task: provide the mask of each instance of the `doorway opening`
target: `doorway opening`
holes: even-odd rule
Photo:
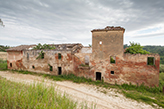
[[[58,67],[58,75],[61,75],[62,71],[62,68],[60,67]]]
[[[96,80],[101,80],[101,72],[96,72]]]

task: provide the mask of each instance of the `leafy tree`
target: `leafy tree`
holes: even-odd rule
[[[130,46],[126,49],[125,53],[137,54],[141,53],[139,54],[148,54],[151,53],[145,50],[143,50],[143,46],[142,46],[138,43],[130,42]]]

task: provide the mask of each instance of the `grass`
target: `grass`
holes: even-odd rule
[[[28,74],[42,76],[46,78],[48,78],[57,81],[62,81],[67,80],[72,81],[76,83],[83,83],[95,85],[98,87],[103,87],[108,89],[109,88],[114,88],[120,90],[118,91],[122,93],[128,98],[130,98],[135,100],[144,102],[153,106],[154,106],[154,103],[158,105],[159,106],[164,108],[164,94],[162,93],[164,85],[164,73],[160,73],[159,76],[160,76],[159,81],[159,87],[148,87],[143,84],[139,86],[130,84],[129,85],[127,84],[118,85],[118,84],[113,85],[108,83],[106,83],[103,81],[92,81],[91,79],[87,79],[83,77],[78,77],[72,74],[66,75],[60,75],[56,76],[48,74],[40,74],[33,72],[19,70],[12,70],[13,74],[15,72],[23,74]]]
[[[103,87],[108,89],[110,88],[114,88],[120,90],[118,91],[122,93],[128,98],[130,98],[139,101],[144,102],[153,106],[154,106],[154,103],[158,105],[159,106],[164,108],[164,93],[163,95],[162,90],[164,86],[164,73],[160,73],[160,82],[159,87],[148,87],[143,84],[139,86],[130,84],[129,85],[127,84],[118,85],[118,84],[113,85],[108,83],[106,83],[102,81],[92,81],[91,79],[87,79],[83,77],[78,77],[72,74],[66,75],[60,75],[56,76],[48,74],[39,74],[34,72],[24,71],[14,71],[13,69],[13,73],[15,72],[25,74],[29,74],[43,76],[43,77],[51,79],[55,81],[62,81],[67,80],[72,81],[76,83],[81,83],[90,84],[94,85],[98,87]],[[107,92],[102,92],[105,93]]]
[[[1,87],[0,94],[0,108],[3,109],[74,109],[77,107],[77,103],[72,101],[65,94],[63,95],[59,93],[58,94],[56,90],[53,86],[47,87],[43,84],[35,84],[29,85],[18,83],[12,82],[7,80],[0,77],[0,89]]]
[[[7,60],[1,60],[0,58],[0,70],[7,70]]]

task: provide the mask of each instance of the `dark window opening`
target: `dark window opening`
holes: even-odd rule
[[[114,74],[114,71],[111,71],[111,74]]]
[[[58,67],[58,75],[61,75],[62,71],[61,67]]]
[[[147,60],[147,65],[155,65],[155,62],[154,57],[148,57]]]
[[[111,56],[110,59],[110,63],[115,63],[116,58],[114,57],[116,56]]]
[[[61,53],[58,53],[58,59],[61,59]]]
[[[44,59],[44,53],[41,53],[41,59]]]
[[[53,67],[51,65],[49,70],[52,71],[53,71]]]
[[[27,53],[27,60],[29,60],[29,53]]]
[[[36,66],[32,65],[32,68],[35,69],[35,67]]]
[[[101,80],[101,73],[100,72],[96,72],[96,80]]]
[[[12,67],[12,63],[10,63],[10,67]]]

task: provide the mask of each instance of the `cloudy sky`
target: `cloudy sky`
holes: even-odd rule
[[[107,26],[120,26],[125,28],[124,40],[124,44],[129,44],[129,41],[139,42],[142,45],[164,45],[164,0],[0,0],[0,19],[4,22],[5,27],[0,26],[0,45],[4,45],[15,46],[23,44],[52,43],[81,43],[86,46],[92,43],[92,37],[91,30],[94,29],[104,28]]]

